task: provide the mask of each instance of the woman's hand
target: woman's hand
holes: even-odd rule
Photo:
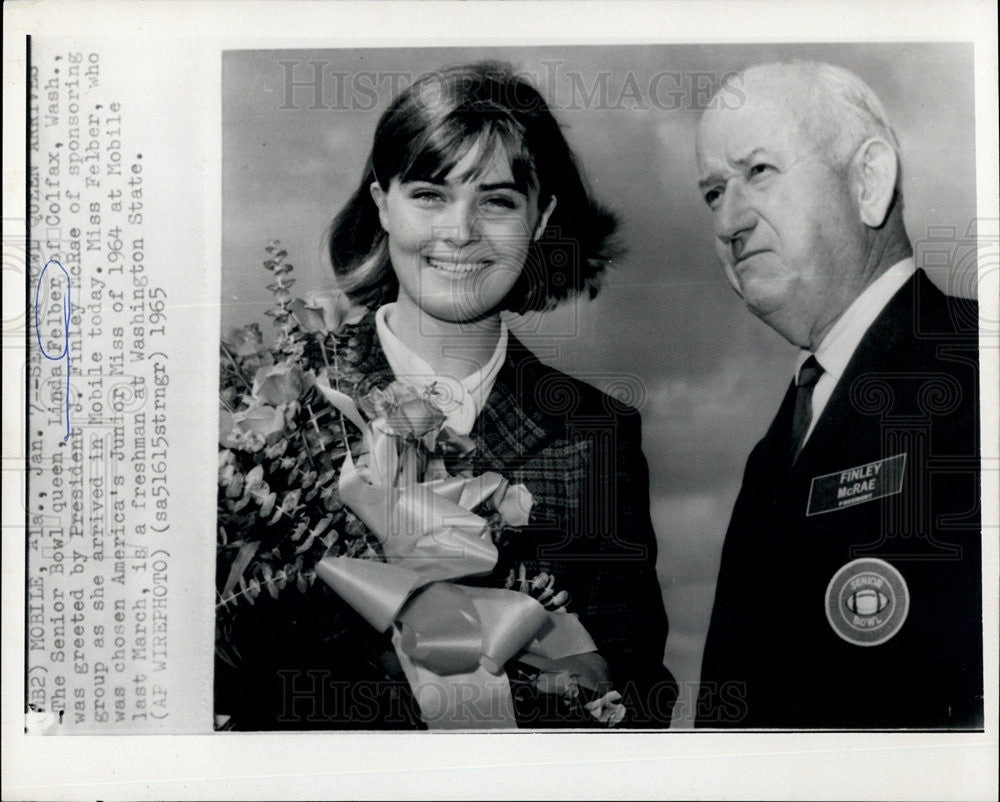
[[[542,674],[547,675],[555,675],[564,670],[575,676],[582,686],[603,695],[611,690],[608,668],[606,661],[597,652],[590,652],[550,661]]]

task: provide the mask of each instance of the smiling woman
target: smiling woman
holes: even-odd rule
[[[636,410],[541,363],[509,333],[500,312],[548,309],[569,296],[595,293],[613,251],[614,216],[593,200],[557,123],[537,90],[502,63],[479,63],[428,74],[402,92],[380,119],[362,181],[330,230],[330,257],[341,288],[368,312],[320,343],[323,356],[303,377],[365,436],[342,465],[308,481],[327,484],[337,500],[326,523],[337,535],[312,571],[302,569],[302,597],[258,598],[254,611],[227,622],[226,659],[217,668],[217,708],[245,729],[341,727],[376,729],[412,726],[469,729],[516,727],[668,726],[677,688],[663,661],[667,622],[655,570],[656,544],[649,513],[648,476]],[[367,550],[343,547],[350,540],[369,543]]]

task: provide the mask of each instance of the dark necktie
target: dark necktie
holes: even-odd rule
[[[813,354],[802,364],[796,380],[796,390],[792,426],[792,435],[790,447],[790,454],[793,464],[797,458],[801,450],[812,419],[812,410],[811,403],[813,391],[823,372],[823,368],[818,362]]]

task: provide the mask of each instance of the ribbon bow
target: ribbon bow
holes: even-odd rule
[[[349,453],[340,472],[340,498],[380,540],[387,562],[331,556],[318,562],[315,573],[380,632],[393,628],[392,642],[425,721],[432,728],[483,728],[516,727],[510,686],[502,666],[521,651],[542,662],[597,650],[592,640],[574,614],[551,613],[529,595],[514,591],[456,585],[455,579],[491,574],[499,557],[486,520],[470,511],[481,504],[499,511],[508,525],[526,525],[531,495],[522,485],[512,486],[495,472],[473,477],[443,476],[424,482],[396,485],[395,443],[376,442],[386,436],[364,422],[350,398],[336,390],[318,385],[328,400],[363,431],[369,450],[356,464]]]

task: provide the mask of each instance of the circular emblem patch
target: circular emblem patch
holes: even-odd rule
[[[828,585],[826,593],[826,616],[835,633],[850,643],[861,646],[873,646],[886,642],[898,632],[907,617],[909,605],[909,592],[902,574],[888,562],[874,558],[861,558],[848,563],[838,570]]]

